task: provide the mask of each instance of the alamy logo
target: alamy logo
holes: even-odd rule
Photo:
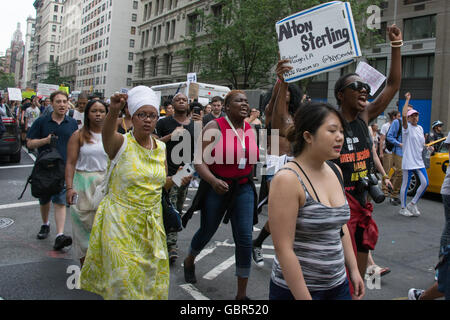
[[[80,280],[81,270],[79,266],[75,265],[71,265],[67,268],[66,273],[70,275],[66,282],[67,287],[69,290],[80,289]]]
[[[375,5],[370,5],[367,9],[366,14],[372,14],[368,17],[367,22],[367,28],[371,30],[379,30],[381,27],[381,8]]]
[[[372,265],[367,268],[366,283],[366,287],[370,290],[375,290],[373,289],[380,290],[381,288],[381,278],[380,269],[376,267],[378,266]]]

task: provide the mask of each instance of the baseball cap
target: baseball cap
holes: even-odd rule
[[[442,126],[443,124],[444,123],[439,120],[436,121],[435,120],[432,124],[432,128],[436,127],[437,126]]]
[[[408,111],[407,116],[408,117],[412,115],[417,113],[418,114],[420,113],[416,110],[412,109]]]

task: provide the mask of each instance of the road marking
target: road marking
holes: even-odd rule
[[[184,284],[179,286],[183,289],[193,297],[194,297],[195,300],[210,300],[210,299],[203,295],[196,287],[191,284]]]
[[[17,203],[10,204],[0,205],[0,210],[5,209],[15,208],[19,207],[23,207],[39,205],[39,201],[33,201],[29,202],[25,202]]]
[[[227,238],[224,242],[216,241],[215,242],[217,246],[230,247],[235,247],[235,244],[233,243],[228,243],[229,240]],[[262,245],[262,248],[265,249],[269,249],[274,250],[274,246],[272,245]]]
[[[28,153],[27,149],[23,146],[22,149],[29,157],[30,155],[30,157],[33,161],[34,162],[36,161],[36,157],[31,153]]]
[[[26,168],[34,167],[34,165],[20,165],[16,166],[6,166],[0,167],[0,169],[11,169]]]
[[[235,255],[234,255],[229,258],[214,268],[202,277],[205,279],[210,280],[211,280],[215,279],[217,276],[226,270],[230,267],[235,263]]]

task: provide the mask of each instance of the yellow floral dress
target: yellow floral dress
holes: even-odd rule
[[[111,175],[109,186],[109,191],[98,208],[92,230],[85,262],[81,272],[80,283],[82,289],[99,294],[105,299],[168,299],[169,281],[169,265],[165,232],[163,224],[161,201],[162,188],[166,180],[165,162],[166,156],[166,151],[164,142],[157,141],[157,148],[151,151],[139,145],[131,134],[127,133],[127,146]]]

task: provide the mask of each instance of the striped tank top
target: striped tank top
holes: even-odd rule
[[[350,209],[347,201],[342,207],[328,207],[317,201],[309,194],[299,174],[294,170],[290,168],[281,168],[280,170],[289,170],[295,173],[305,191],[306,198],[304,206],[299,208],[296,225],[295,237],[293,247],[295,253],[300,263],[304,279],[307,287],[309,291],[320,291],[334,288],[342,284],[346,279],[345,261],[340,232],[343,225],[347,223],[350,217]],[[279,286],[289,290],[289,288],[283,276],[280,264],[275,255],[271,277],[272,281]]]

